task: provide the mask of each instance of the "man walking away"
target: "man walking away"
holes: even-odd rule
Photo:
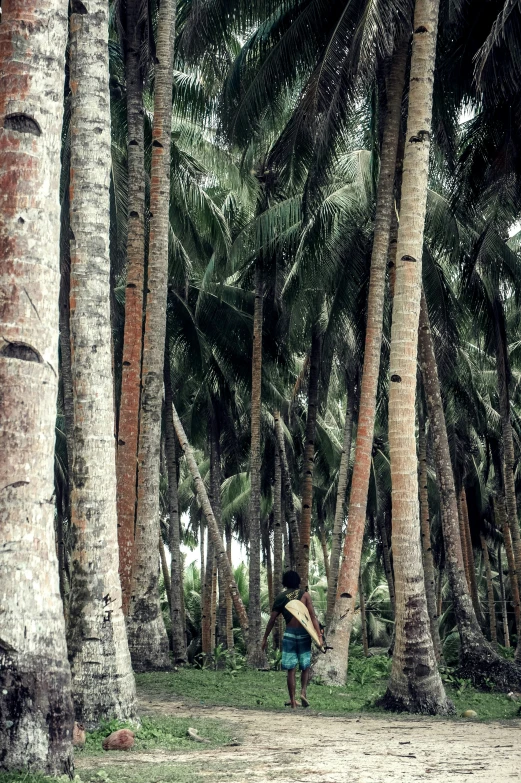
[[[300,588],[301,580],[299,574],[294,571],[288,571],[284,573],[282,582],[284,589],[275,599],[262,643],[262,651],[266,648],[268,638],[281,612],[287,624],[283,639],[283,644],[281,668],[287,671],[287,684],[291,709],[298,707],[295,697],[296,687],[296,666],[299,665],[301,673],[301,702],[304,707],[310,707],[306,696],[311,660],[311,637],[298,621],[285,607],[289,601],[298,600],[302,602],[308,610],[319,639],[322,639],[322,633],[315,614],[310,594],[305,590]]]

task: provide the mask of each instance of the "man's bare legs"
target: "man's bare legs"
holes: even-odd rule
[[[294,709],[297,707],[295,696],[296,688],[296,668],[287,671],[287,684],[291,708]]]
[[[301,672],[301,692],[302,702],[303,706],[307,706],[307,687],[309,680],[311,668],[307,668]]]

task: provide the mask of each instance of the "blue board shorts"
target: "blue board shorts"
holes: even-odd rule
[[[281,666],[282,670],[290,670],[296,668],[298,663],[301,671],[308,669],[311,663],[311,637],[302,626],[295,627],[287,628],[283,636],[282,655]]]

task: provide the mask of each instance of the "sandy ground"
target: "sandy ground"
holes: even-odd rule
[[[404,717],[330,717],[300,710],[296,714],[224,708],[190,707],[175,701],[157,701],[146,697],[141,704],[141,714],[169,714],[219,719],[236,728],[240,745],[190,753],[146,752],[132,754],[133,763],[176,763],[201,767],[201,782],[210,775],[212,782],[245,781],[288,783],[411,783],[424,780],[433,783],[446,783],[461,776],[472,776],[473,783],[499,783],[503,781],[521,781],[521,721],[481,723],[474,721],[451,721]],[[110,764],[128,762],[128,756],[111,754]],[[96,766],[91,757],[87,766]]]

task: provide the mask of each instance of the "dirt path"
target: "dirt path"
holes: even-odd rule
[[[212,783],[253,780],[259,783],[275,780],[279,783],[412,783],[425,780],[434,783],[446,783],[460,776],[472,776],[473,783],[494,783],[498,781],[521,781],[521,721],[487,723],[434,720],[426,718],[330,717],[300,711],[296,714],[218,708],[190,707],[175,701],[162,702],[146,698],[142,703],[142,714],[168,714],[221,719],[236,727],[241,745],[191,753],[132,753],[132,762],[194,764],[201,769],[201,781],[211,777]]]

